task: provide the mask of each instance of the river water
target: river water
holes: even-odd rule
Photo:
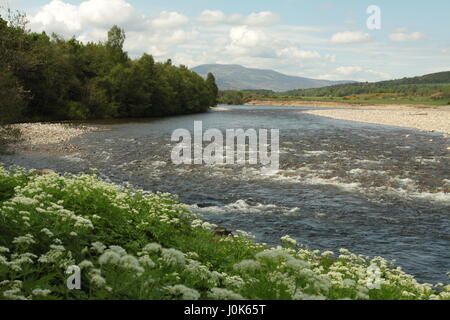
[[[449,140],[439,134],[425,133],[409,129],[328,119],[301,113],[308,108],[288,107],[255,107],[235,106],[200,114],[159,119],[131,120],[95,123],[101,130],[73,140],[73,144],[80,146],[84,152],[67,155],[18,155],[1,156],[0,160],[8,165],[14,164],[29,168],[47,168],[62,172],[80,173],[95,167],[104,179],[119,183],[128,182],[144,190],[177,193],[181,201],[187,203],[206,220],[232,230],[245,230],[253,233],[259,242],[278,246],[282,235],[289,235],[312,249],[331,250],[346,248],[356,253],[393,259],[406,271],[414,275],[422,282],[449,282],[446,274],[450,269],[450,154],[448,150]],[[262,175],[260,166],[192,165],[173,165],[170,156],[175,143],[170,141],[172,132],[180,127],[193,131],[194,121],[203,121],[203,128],[228,129],[280,129],[280,171],[274,176]]]

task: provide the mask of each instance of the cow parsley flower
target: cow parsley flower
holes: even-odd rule
[[[234,270],[244,273],[249,273],[257,271],[261,266],[260,262],[253,260],[244,260],[239,263],[238,263],[233,266]]]
[[[101,275],[97,274],[96,274],[92,276],[91,281],[92,284],[98,287],[102,287],[106,285],[106,281]]]
[[[3,296],[7,299],[12,300],[28,300],[22,295],[20,295],[21,291],[20,288],[12,288],[14,289],[7,290],[3,292]]]
[[[170,249],[162,249],[161,258],[162,261],[166,264],[170,266],[183,265],[185,265],[185,258],[184,253],[178,250],[172,248]]]
[[[297,241],[289,236],[287,235],[282,237],[281,238],[282,242],[289,245],[295,245],[293,246],[297,245]]]
[[[9,248],[4,247],[0,246],[0,254],[3,253],[8,253],[10,251]]]
[[[82,269],[86,269],[94,267],[93,263],[92,262],[88,260],[85,260],[81,262],[78,266]]]
[[[189,288],[183,285],[176,285],[172,286],[166,287],[166,291],[171,295],[176,298],[181,298],[181,300],[198,300],[200,297],[200,293],[194,289]]]
[[[241,295],[229,290],[220,288],[212,288],[208,294],[209,297],[215,300],[244,300],[244,299]]]
[[[49,229],[45,228],[44,228],[40,231],[45,234],[49,237],[53,237],[54,235]]]
[[[117,264],[120,262],[121,257],[119,254],[112,250],[107,250],[100,256],[98,260],[101,265],[108,264],[116,265]]]
[[[149,268],[154,268],[156,265],[154,261],[147,255],[146,255],[139,258],[139,262],[144,266],[148,267]]]
[[[160,252],[162,248],[161,245],[160,245],[156,243],[149,243],[151,244],[147,244],[143,249],[144,252],[151,253],[158,253]]]
[[[40,296],[44,297],[48,296],[51,292],[50,290],[46,289],[41,289],[37,288],[33,290],[32,291],[32,295],[36,296]]]
[[[144,270],[140,265],[139,260],[135,257],[131,255],[125,255],[120,258],[120,263],[123,268],[128,269],[134,271],[139,275],[143,273],[145,271]]]
[[[98,253],[103,253],[106,248],[106,247],[103,243],[99,242],[96,242],[92,243],[92,244],[91,248]]]
[[[121,256],[123,256],[127,254],[127,251],[123,248],[120,246],[111,245],[113,246],[109,246],[109,250],[114,252]]]
[[[296,259],[289,259],[285,264],[286,267],[295,271],[299,271],[303,269],[308,268],[310,267],[309,263],[305,261]]]
[[[34,237],[30,234],[26,234],[25,236],[21,236],[14,238],[13,243],[18,244],[31,244],[35,243]]]

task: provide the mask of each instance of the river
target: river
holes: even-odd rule
[[[128,182],[143,190],[175,193],[206,220],[232,230],[244,230],[253,233],[259,242],[278,246],[281,236],[288,235],[312,249],[331,250],[346,248],[356,253],[396,260],[397,264],[423,282],[449,282],[446,274],[450,269],[450,157],[447,149],[448,139],[437,133],[426,133],[410,129],[322,118],[301,113],[308,108],[290,107],[258,107],[234,106],[211,111],[207,113],[158,119],[107,121],[94,123],[102,130],[85,135],[72,141],[84,151],[68,155],[30,154],[0,156],[0,162],[38,169],[48,168],[61,172],[80,173],[95,167],[102,178],[119,183]],[[274,176],[262,175],[260,166],[192,165],[173,165],[170,156],[175,143],[170,141],[172,132],[180,127],[193,131],[194,121],[203,121],[203,129],[216,128],[221,130],[242,128],[280,129],[280,171]]]

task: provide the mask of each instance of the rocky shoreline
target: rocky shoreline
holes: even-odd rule
[[[80,137],[87,133],[98,130],[96,127],[92,126],[81,125],[66,123],[23,123],[12,126],[21,131],[21,141],[11,146],[12,150],[16,152],[37,153],[69,153],[81,151],[79,147],[70,143],[72,139]]]
[[[450,136],[450,107],[446,106],[438,107],[432,106],[410,105],[364,105],[335,102],[305,101],[268,101],[256,100],[248,103],[247,105],[278,106],[320,107],[334,108],[329,110],[307,110],[303,112],[308,114],[336,119],[379,124],[417,129],[427,132],[439,132],[448,137]]]

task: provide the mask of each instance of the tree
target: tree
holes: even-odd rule
[[[116,25],[115,25],[108,31],[108,35],[107,46],[109,47],[118,49],[123,50],[123,47],[126,37],[124,30],[120,28]]]
[[[219,91],[214,75],[212,73],[208,73],[206,81],[206,83],[210,91],[210,106],[216,106],[217,104],[217,102]]]
[[[110,53],[110,57],[112,64],[124,63],[129,60],[127,54],[123,50],[124,43],[126,39],[126,35],[124,30],[115,25],[108,31],[108,39],[106,43],[107,48]]]

